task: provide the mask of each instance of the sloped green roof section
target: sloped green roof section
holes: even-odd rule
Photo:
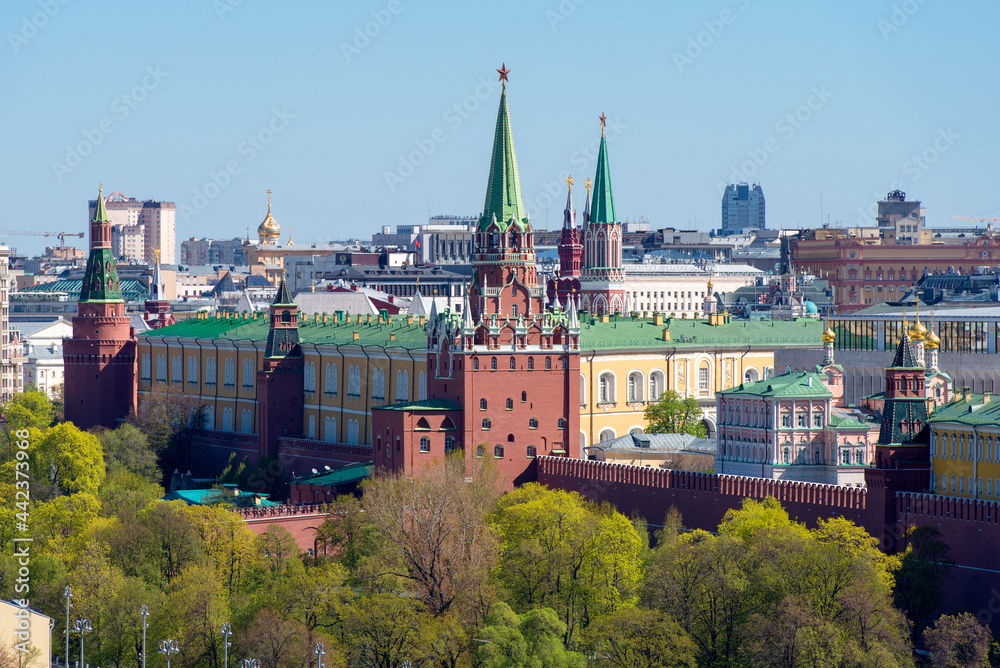
[[[733,388],[720,391],[716,394],[735,395],[750,395],[764,397],[789,398],[827,398],[832,397],[832,393],[822,382],[826,379],[822,374],[810,372],[795,372],[781,375],[753,383],[745,383]]]
[[[340,468],[308,478],[293,481],[292,484],[305,484],[325,486],[337,486],[357,482],[371,476],[373,471],[373,462],[369,461],[364,463],[354,464]]]
[[[120,281],[111,248],[92,248],[88,260],[86,271],[81,284],[79,301],[84,303],[91,302],[124,302]]]
[[[448,399],[442,398],[440,399],[432,399],[406,403],[373,407],[374,410],[410,411],[412,412],[450,410],[462,410],[462,407]]]
[[[989,401],[984,402],[984,394],[970,394],[969,402],[961,398],[936,408],[928,419],[929,423],[953,422],[965,425],[975,426],[986,425],[1000,425],[1000,401],[991,395]]]
[[[64,292],[74,297],[79,297],[83,283],[81,279],[62,279],[56,281],[30,286],[9,295],[13,301],[22,300],[31,300],[33,295],[60,292]],[[144,301],[149,298],[149,290],[142,282],[134,279],[125,279],[120,282],[120,290],[124,299],[131,302]]]
[[[649,349],[666,350],[672,348],[700,348],[716,346],[751,346],[755,348],[768,348],[778,346],[820,347],[823,325],[818,319],[801,319],[793,321],[742,321],[732,320],[728,323],[719,325],[709,325],[706,321],[674,318],[669,320],[669,325],[654,325],[651,318],[611,317],[607,323],[599,322],[597,318],[581,315],[580,350]],[[664,328],[669,328],[671,340],[665,342],[662,333]]]
[[[301,313],[298,330],[300,344],[321,344],[373,346],[392,348],[415,349],[425,349],[427,344],[426,330],[415,321],[413,325],[407,325],[404,319],[394,319],[393,323],[378,324],[374,323],[353,323],[317,322],[302,318]],[[244,320],[242,316],[231,319],[210,317],[204,320],[192,318],[158,329],[143,333],[138,336],[158,336],[267,341],[269,333],[269,319],[265,313],[256,320]],[[354,332],[359,333],[359,339],[354,339]]]
[[[917,362],[908,337],[904,336],[899,341],[895,355],[890,368],[922,368]]]
[[[602,132],[596,172],[593,187],[592,201],[590,219],[590,224],[612,224],[617,222],[614,204],[609,163],[607,154],[606,139]]]
[[[294,301],[293,301],[287,286],[287,282],[283,276],[278,290],[272,303],[274,305],[294,305]]]
[[[479,230],[484,232],[495,219],[501,231],[505,232],[512,223],[524,231],[528,226],[528,220],[522,197],[517,163],[513,140],[505,86],[502,91],[498,112],[487,192],[482,217],[479,222]]]

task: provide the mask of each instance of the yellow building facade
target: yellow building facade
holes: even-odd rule
[[[976,394],[965,391],[956,400],[938,407],[929,418],[932,481],[930,488],[934,493],[965,498],[1000,500],[1000,403],[990,393]]]

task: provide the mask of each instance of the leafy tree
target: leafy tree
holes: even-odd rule
[[[933,625],[923,633],[931,656],[931,665],[937,668],[988,668],[990,647],[992,642],[992,635],[989,628],[979,623],[975,616],[969,613],[962,613],[958,615],[944,615],[938,618]]]
[[[305,628],[307,635],[307,644],[311,647],[319,629],[331,631],[337,626],[340,608],[349,597],[351,591],[344,586],[346,575],[345,570],[340,564],[332,563],[296,571],[281,590],[273,592],[273,604],[283,617],[297,621]]]
[[[113,430],[105,430],[100,433],[100,439],[103,450],[106,466],[109,474],[124,469],[141,475],[152,482],[159,483],[162,479],[162,474],[157,465],[157,457],[146,435],[133,425],[126,423]]]
[[[301,571],[303,566],[299,556],[300,551],[294,537],[285,527],[272,524],[256,537],[256,543],[257,551],[263,558],[264,569],[273,580],[279,581]]]
[[[375,554],[378,548],[378,540],[374,534],[376,529],[367,519],[360,501],[352,495],[340,495],[328,507],[329,513],[315,533],[315,537],[317,557],[321,551],[324,556],[334,555],[347,570],[352,580],[356,581],[362,565]]]
[[[702,411],[696,399],[692,397],[683,398],[677,391],[669,390],[662,394],[660,399],[657,403],[648,405],[643,413],[648,425],[646,429],[646,433],[682,433],[702,437],[706,435],[707,431],[702,419]]]
[[[56,415],[56,408],[51,400],[43,393],[33,389],[28,389],[24,392],[17,394],[0,409],[7,423],[6,427],[9,434],[22,429],[33,429],[41,431],[53,425]]]
[[[212,565],[230,597],[242,590],[251,570],[259,560],[255,535],[247,526],[239,515],[224,506],[213,505],[191,506],[188,510],[203,548],[205,556]]]
[[[122,468],[109,473],[100,489],[99,496],[102,514],[106,516],[115,516],[120,518],[135,517],[143,509],[164,496],[164,491],[162,487],[139,474]]]
[[[623,609],[601,617],[589,626],[585,633],[586,645],[594,658],[592,663],[598,667],[619,668],[668,668],[695,667],[696,648],[692,640],[674,620],[660,612],[647,609]]]
[[[229,606],[223,585],[211,565],[194,563],[187,567],[172,581],[162,606],[157,612],[155,621],[156,631],[160,637],[177,638],[180,650],[178,660],[182,665],[191,666],[201,665],[217,667],[221,665],[223,657],[222,640],[219,633],[221,625],[229,621]]]
[[[50,501],[38,504],[32,512],[32,528],[37,546],[65,562],[85,548],[87,530],[97,518],[100,510],[100,502],[91,494],[82,492],[68,496],[61,496]]]
[[[518,617],[506,603],[497,603],[487,618],[486,624],[477,634],[476,660],[485,668],[562,668],[583,667],[586,663],[584,655],[566,649],[563,638],[566,632],[566,626],[551,608],[534,609]]]
[[[936,527],[922,526],[911,528],[908,532],[907,548],[901,559],[901,567],[896,574],[896,585],[894,593],[895,604],[904,611],[912,624],[911,639],[916,641],[930,622],[934,613],[941,609],[944,597],[944,585],[954,564],[947,544]]]
[[[577,622],[587,623],[590,618],[608,613],[633,601],[640,577],[643,541],[627,518],[607,507],[597,508],[588,503],[579,494],[547,489],[532,482],[514,490],[501,499],[492,520],[501,537],[500,564],[495,575],[508,593],[515,609],[527,610],[539,606],[553,607],[568,626],[566,641],[570,641]]]
[[[184,570],[195,563],[201,558],[203,547],[187,505],[182,501],[157,501],[141,512],[138,523],[143,527],[145,540],[135,545],[138,554],[142,554],[148,547],[151,554],[151,564],[157,568],[159,577],[165,582],[170,582]]]
[[[47,430],[33,449],[34,459],[32,470],[36,480],[50,485],[54,493],[69,494],[81,492],[96,496],[99,487],[105,477],[105,467],[100,440],[96,436],[80,430],[71,423],[63,423]]]
[[[186,394],[183,389],[154,384],[153,388],[139,404],[136,411],[129,418],[129,422],[148,438],[150,447],[157,454],[161,471],[187,470],[191,468],[194,437],[204,426],[204,407],[199,400]]]
[[[429,469],[417,478],[383,475],[364,482],[364,505],[367,518],[384,540],[385,552],[382,556],[385,572],[410,584],[416,597],[436,616],[448,611],[456,600],[477,591],[485,581],[496,560],[496,536],[484,518],[492,509],[501,490],[502,480],[493,465],[485,465],[469,472],[474,480],[467,485],[464,462],[460,454],[447,458],[443,466]]]
[[[259,658],[262,668],[285,668],[298,667],[303,668],[308,665],[313,646],[308,645],[307,631],[301,623],[283,617],[267,607],[259,610],[250,626],[238,635],[238,648],[244,655]],[[332,665],[324,661],[325,666]]]
[[[366,668],[401,668],[411,662],[419,651],[417,641],[419,634],[420,614],[414,601],[387,594],[377,594],[373,596],[360,598],[345,606],[342,613],[344,633],[348,644],[351,665]]]

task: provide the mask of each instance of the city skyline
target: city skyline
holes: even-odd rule
[[[10,228],[84,232],[83,207],[100,182],[131,197],[177,202],[177,238],[239,236],[265,216],[267,187],[274,190],[274,216],[298,243],[368,236],[383,225],[418,224],[434,213],[478,214],[486,177],[479,158],[487,149],[499,87],[494,69],[505,62],[526,206],[535,228],[559,228],[568,172],[582,179],[593,174],[600,131],[597,117],[606,112],[620,216],[624,220],[648,217],[655,227],[716,228],[722,186],[740,180],[762,183],[768,192],[768,227],[815,225],[822,220],[852,226],[874,218],[874,200],[897,186],[926,204],[929,226],[948,225],[950,215],[987,215],[1000,205],[990,193],[990,158],[998,133],[988,113],[995,92],[968,89],[973,81],[986,80],[996,56],[988,51],[988,17],[981,11],[911,2],[848,3],[832,7],[772,8],[744,0],[691,8],[567,1],[537,6],[522,1],[499,8],[442,3],[430,7],[394,0],[336,9],[310,2],[289,11],[231,0],[146,7],[103,2],[102,13],[71,3],[14,2],[0,10],[8,45],[2,67],[13,86],[34,103],[14,107],[4,181],[13,192]],[[2,240],[22,252],[37,252],[51,240],[11,235]],[[635,39],[604,43],[605,34],[630,34]],[[106,44],[95,49],[93,37],[104,34]]]

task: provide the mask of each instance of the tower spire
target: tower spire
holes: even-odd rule
[[[601,224],[614,224],[617,220],[614,204],[610,172],[604,128],[606,118],[602,111],[601,122],[602,135],[600,145],[595,178],[593,185],[594,190],[590,218],[589,222]]]
[[[574,180],[572,176],[566,176],[567,188],[567,196],[566,207],[564,211],[564,229],[568,229],[575,228],[576,224],[576,215],[575,208],[573,207],[571,191]]]
[[[479,223],[480,231],[485,232],[494,219],[503,233],[512,223],[524,231],[528,226],[528,219],[522,197],[517,163],[512,134],[505,84],[509,70],[502,64],[502,68],[497,70],[500,74],[500,79],[504,84],[499,105],[487,191],[482,216]]]
[[[592,182],[589,177],[585,180],[584,185],[586,190],[585,203],[585,208],[583,216],[583,224],[585,225],[589,224],[591,208],[591,194]]]

